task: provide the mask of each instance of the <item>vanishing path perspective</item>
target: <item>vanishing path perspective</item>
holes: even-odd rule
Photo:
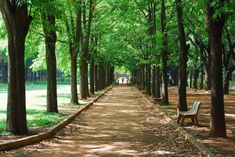
[[[114,156],[200,156],[199,151],[181,137],[178,131],[170,124],[166,122],[161,114],[156,110],[155,106],[146,103],[135,87],[127,86],[121,86],[116,86],[107,93],[97,102],[91,108],[84,112],[79,116],[70,124],[53,138],[42,142],[41,143],[16,150],[0,154],[0,156],[8,156],[41,157],[65,157],[69,156],[73,157],[82,156],[88,157],[103,156],[111,157]]]

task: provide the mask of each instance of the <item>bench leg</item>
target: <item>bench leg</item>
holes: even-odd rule
[[[178,116],[177,123],[181,123],[180,122],[182,116],[179,114]]]
[[[192,124],[195,124],[194,118],[192,116],[191,118]]]
[[[195,122],[197,123],[195,123],[198,127],[199,125],[198,120],[196,116],[195,118]]]
[[[185,117],[183,115],[182,117],[181,126],[183,126],[184,121]]]

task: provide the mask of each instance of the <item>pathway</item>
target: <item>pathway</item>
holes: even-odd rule
[[[65,157],[69,156],[74,157],[83,156],[87,157],[104,156],[110,157],[121,156],[191,156],[200,156],[199,151],[190,144],[180,137],[179,132],[174,127],[167,123],[161,115],[157,111],[154,106],[148,105],[138,93],[135,87],[125,86],[116,86],[103,97],[88,110],[78,117],[55,137],[49,140],[43,141],[41,143],[16,150],[0,154],[0,156],[14,156],[18,157],[22,156],[27,157]]]

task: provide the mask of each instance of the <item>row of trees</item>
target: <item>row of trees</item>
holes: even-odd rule
[[[26,120],[25,87],[26,58],[34,58],[31,67],[37,69],[46,69],[47,73],[47,112],[58,112],[56,82],[56,76],[58,68],[57,63],[60,62],[60,68],[70,72],[71,78],[71,103],[75,104],[79,104],[78,100],[77,79],[77,69],[79,66],[80,72],[80,92],[81,98],[86,99],[90,93],[93,94],[97,91],[102,89],[111,84],[114,80],[114,64],[104,55],[104,51],[99,51],[98,46],[100,43],[101,34],[98,27],[92,28],[92,25],[102,21],[96,19],[104,17],[95,12],[96,5],[101,2],[95,2],[91,0],[66,1],[62,0],[58,1],[39,1],[0,0],[0,9],[5,26],[1,28],[1,40],[8,39],[8,48],[6,57],[8,58],[8,92],[7,115],[7,131],[17,134],[25,134],[28,132]],[[90,88],[88,88],[88,80],[90,81]],[[8,35],[4,37],[4,31]],[[90,79],[88,79],[88,72],[90,77]],[[67,69],[70,65],[70,70]],[[90,68],[89,72],[88,67]]]
[[[27,132],[25,125],[24,75],[24,56],[33,58],[32,69],[47,69],[48,81],[48,111],[57,112],[56,89],[56,68],[71,75],[71,102],[77,104],[78,100],[77,91],[77,74],[79,68],[80,78],[80,88],[81,97],[85,98],[95,91],[103,88],[114,80],[113,72],[115,66],[124,66],[132,72],[133,80],[141,89],[145,89],[147,93],[156,98],[162,98],[162,104],[168,105],[168,84],[179,85],[179,99],[178,108],[182,111],[187,110],[186,89],[188,75],[194,76],[194,87],[197,87],[197,79],[200,75],[200,87],[212,91],[211,124],[211,136],[226,137],[224,114],[223,94],[228,93],[229,79],[234,68],[234,28],[234,3],[223,0],[214,0],[198,2],[181,2],[181,0],[133,0],[129,1],[123,0],[76,0],[38,1],[0,0],[0,7],[8,34],[9,80],[8,115],[8,130],[16,134],[23,134]],[[159,91],[162,82],[162,92]],[[88,80],[91,87],[88,88]]]
[[[185,3],[180,0],[172,1],[163,0],[159,1],[152,0],[146,1],[137,0],[132,2],[142,16],[142,21],[145,25],[144,35],[145,32],[145,38],[139,38],[138,48],[142,51],[141,55],[136,55],[137,60],[136,65],[137,68],[133,70],[134,81],[140,88],[145,90],[147,94],[151,95],[156,98],[161,98],[161,105],[169,105],[168,96],[168,86],[169,82],[178,85],[178,109],[181,111],[187,111],[186,87],[189,73],[191,80],[194,76],[194,87],[197,88],[197,80],[200,73],[200,89],[211,90],[211,105],[210,136],[215,137],[226,137],[226,132],[224,106],[224,100],[223,95],[229,93],[229,82],[232,73],[235,69],[234,64],[234,29],[234,2],[222,0],[218,1],[189,2]],[[162,82],[162,96],[160,96],[160,85]],[[168,80],[171,75],[171,81]],[[203,83],[205,79],[205,84]]]

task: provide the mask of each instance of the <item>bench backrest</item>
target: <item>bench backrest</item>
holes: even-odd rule
[[[197,101],[195,101],[190,111],[194,114],[196,114],[194,115],[198,114],[199,109],[201,104],[201,102]]]

